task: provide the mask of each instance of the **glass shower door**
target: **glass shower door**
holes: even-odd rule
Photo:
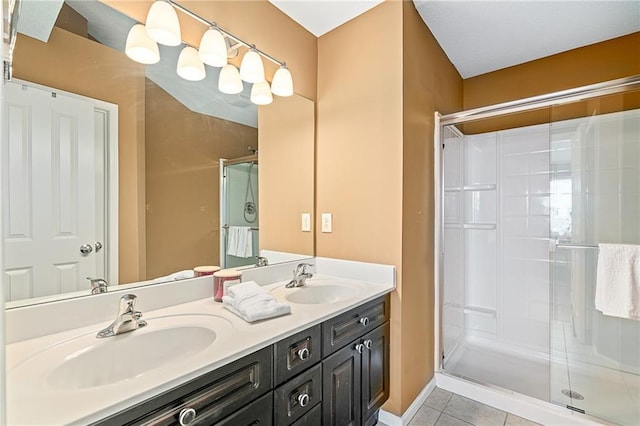
[[[551,167],[550,234],[555,243],[552,249],[551,292],[552,296],[550,350],[551,365],[550,397],[552,402],[586,414],[624,425],[640,425],[640,321],[612,311],[606,315],[596,308],[596,288],[605,284],[598,280],[599,243],[640,245],[640,108],[637,93],[609,96],[585,102],[554,107],[550,131]]]

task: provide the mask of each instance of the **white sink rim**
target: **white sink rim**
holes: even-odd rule
[[[320,305],[341,302],[357,297],[360,293],[360,289],[354,286],[337,283],[328,282],[320,284],[321,283],[308,284],[305,286],[292,289],[283,296],[289,303],[308,305]]]
[[[143,328],[116,336],[100,339],[95,337],[98,329],[82,333],[51,345],[44,347],[22,360],[10,369],[7,373],[7,380],[21,380],[23,376],[28,381],[32,382],[49,389],[61,391],[82,391],[97,388],[122,385],[123,383],[143,377],[149,374],[168,369],[176,359],[175,350],[170,358],[162,362],[155,362],[151,368],[145,368],[138,364],[138,373],[132,377],[122,378],[118,380],[108,380],[104,383],[92,386],[85,386],[71,379],[68,386],[60,386],[60,380],[63,376],[58,377],[51,381],[51,376],[57,374],[56,371],[62,371],[86,353],[94,351],[109,352],[111,346],[121,345],[125,342],[134,345],[139,345],[137,336],[147,340],[149,335],[156,336],[151,338],[162,342],[162,334],[175,334],[177,330],[189,329],[201,336],[209,336],[210,340],[207,344],[200,344],[196,351],[192,351],[183,358],[178,354],[178,359],[190,360],[190,356],[196,356],[212,346],[222,342],[231,335],[233,324],[227,319],[218,315],[198,314],[178,314],[152,317],[146,318],[148,325]],[[97,353],[96,369],[103,368],[99,363],[101,353]],[[124,353],[120,360],[124,362],[126,355]],[[137,363],[142,364],[142,360],[138,359]],[[108,348],[103,350],[98,348]]]

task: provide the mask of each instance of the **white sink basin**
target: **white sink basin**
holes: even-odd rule
[[[357,288],[341,285],[334,284],[314,285],[309,285],[293,289],[285,295],[285,299],[291,303],[302,304],[323,304],[339,302],[345,300],[355,297],[360,292]]]
[[[152,371],[166,367],[171,368],[177,363],[188,362],[190,357],[213,345],[220,337],[230,335],[231,325],[225,318],[209,315],[178,315],[145,319],[149,325],[143,328],[111,337],[98,339],[93,332],[89,335],[85,334],[44,349],[17,366],[11,373],[18,374],[47,363],[51,366],[42,378],[49,386],[63,390],[78,390],[109,385],[135,379]]]

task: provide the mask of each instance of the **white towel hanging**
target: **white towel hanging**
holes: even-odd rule
[[[599,244],[595,299],[595,307],[605,315],[631,319],[640,320],[640,246],[636,245],[612,244]]]

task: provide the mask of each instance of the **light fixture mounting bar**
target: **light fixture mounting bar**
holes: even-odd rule
[[[168,0],[166,1],[176,9],[202,23],[209,27],[213,27],[229,38],[246,47],[255,49],[259,54],[268,60],[280,66],[284,66],[285,63],[276,59],[263,51],[255,47],[255,45],[249,43],[239,38],[215,23],[208,20],[193,12],[187,8],[177,3],[173,0]]]

